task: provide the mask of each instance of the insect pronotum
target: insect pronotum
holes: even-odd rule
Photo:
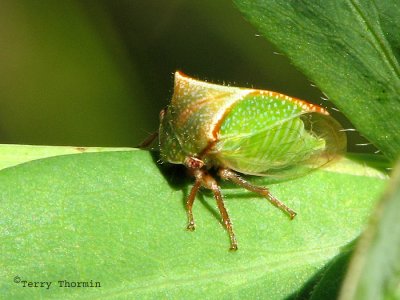
[[[214,169],[220,178],[230,181],[264,197],[287,214],[292,219],[296,216],[296,212],[274,197],[267,188],[255,186],[241,177],[238,173],[284,179],[299,176],[328,163],[346,150],[346,136],[340,124],[332,118],[324,108],[304,101],[271,91],[233,87],[213,84],[196,80],[176,71],[174,91],[170,105],[160,112],[160,125],[158,135],[161,160],[169,163],[185,165],[195,179],[186,203],[189,230],[194,230],[195,224],[192,208],[198,191],[201,186],[211,190],[216,200],[222,219],[230,238],[230,250],[236,250],[238,246],[230,218],[225,206],[219,185],[209,170]],[[148,145],[157,135],[153,135],[144,144]]]

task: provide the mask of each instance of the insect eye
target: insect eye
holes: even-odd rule
[[[159,115],[160,121],[162,121],[167,111],[167,107],[165,107],[165,108],[161,110]]]

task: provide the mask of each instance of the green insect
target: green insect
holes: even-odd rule
[[[236,237],[217,182],[209,171],[216,170],[219,177],[230,181],[265,197],[273,204],[288,214],[292,220],[297,214],[272,195],[267,188],[255,186],[242,178],[238,173],[284,179],[299,176],[326,164],[345,151],[346,145],[346,136],[339,123],[332,118],[324,108],[287,96],[275,92],[218,85],[196,80],[176,71],[174,93],[170,105],[160,113],[160,126],[158,134],[161,160],[169,163],[185,165],[194,177],[195,181],[186,202],[189,230],[194,230],[195,224],[192,209],[196,195],[200,187],[210,189],[214,195],[224,224],[230,237],[230,250],[238,249]]]

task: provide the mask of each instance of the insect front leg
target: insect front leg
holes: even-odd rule
[[[289,215],[290,219],[292,219],[298,214],[291,209],[282,202],[277,199],[271,194],[267,188],[263,187],[256,186],[252,184],[245,180],[236,173],[229,169],[221,168],[218,172],[219,176],[223,179],[230,180],[236,184],[241,186],[248,190],[256,193],[266,198],[274,205]]]
[[[225,207],[221,192],[219,187],[215,179],[211,176],[207,174],[205,174],[204,173],[202,185],[204,186],[212,191],[216,200],[219,211],[222,218],[222,220],[225,226],[230,238],[230,244],[231,242],[230,250],[236,250],[238,249],[237,242],[233,229],[233,227],[228,213]]]
[[[187,229],[191,231],[195,230],[195,226],[194,219],[192,209],[195,198],[198,191],[202,183],[205,172],[200,169],[204,166],[204,162],[201,159],[194,157],[189,156],[185,158],[184,164],[192,174],[195,178],[195,182],[191,190],[188,198],[186,204],[187,213],[188,217],[188,222]]]
[[[158,130],[150,135],[138,145],[135,147],[141,149],[148,148],[154,141],[158,136]]]
[[[195,228],[195,224],[192,209],[194,201],[196,197],[196,195],[201,185],[202,179],[201,177],[199,178],[196,177],[196,180],[191,190],[186,203],[186,206],[188,218],[188,222],[187,229],[191,231],[193,231]]]
[[[217,203],[218,208],[224,224],[229,235],[231,245],[229,250],[237,250],[237,241],[235,235],[233,231],[233,227],[228,213],[225,207],[221,192],[219,187],[215,179],[204,170],[202,169],[203,165],[202,161],[196,158],[188,157],[185,161],[185,165],[194,167],[189,169],[192,173],[192,174],[196,179],[194,184],[191,190],[187,200],[186,205],[188,217],[188,224],[187,229],[193,231],[195,227],[194,219],[192,209],[195,198],[200,186],[204,186],[205,188],[210,189],[213,193]],[[200,168],[196,168],[197,166],[201,166]]]
[[[136,147],[141,149],[149,147],[159,135],[159,131],[156,131],[150,135]],[[168,106],[160,111],[159,118],[160,118],[160,122],[161,124],[163,120],[165,115],[167,112]]]

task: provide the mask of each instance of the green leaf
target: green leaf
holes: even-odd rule
[[[260,32],[272,42],[292,60],[294,64],[306,74],[352,122],[356,128],[388,157],[392,160],[399,156],[400,150],[400,63],[400,3],[396,0],[375,1],[369,0],[365,1],[351,0],[321,1],[305,0],[301,1],[251,0],[233,0],[250,22],[254,24]]]
[[[321,273],[316,283],[312,288],[308,295],[303,298],[314,300],[325,299],[323,300],[337,299],[340,291],[340,287],[343,281],[344,276],[348,266],[349,261],[351,257],[352,251],[349,251],[354,247],[352,242],[346,249],[342,249],[342,252],[329,263],[325,269],[320,272]]]
[[[0,170],[0,239],[0,294],[7,299],[51,298],[56,299],[110,298],[114,299],[151,298],[254,298],[273,299],[295,296],[303,290],[305,282],[317,274],[353,240],[357,237],[386,181],[386,174],[368,166],[368,161],[357,162],[353,159],[343,159],[330,167],[316,171],[304,177],[270,186],[271,192],[299,214],[293,221],[262,198],[229,184],[222,184],[222,189],[239,243],[239,251],[229,252],[229,239],[221,223],[215,201],[209,192],[204,191],[196,198],[194,214],[197,225],[195,232],[186,232],[186,214],[184,204],[191,182],[181,168],[157,164],[157,155],[144,150],[125,151],[65,155],[36,160]],[[102,288],[60,288],[58,282],[63,280],[70,282],[100,282]],[[52,281],[51,289],[23,287],[23,282],[15,283],[14,280],[31,282]],[[265,179],[257,178],[259,184]]]
[[[398,163],[392,179],[370,222],[369,226],[362,236],[357,245],[356,252],[352,259],[349,271],[341,292],[341,299],[400,299],[400,225],[399,221],[400,203],[400,163]]]
[[[100,147],[82,147],[60,146],[44,146],[3,144],[4,145],[0,145],[0,170],[4,168],[11,167],[16,165],[33,160],[54,156],[83,153],[86,152],[93,152],[116,151],[125,151],[130,149],[128,148],[122,148]]]

